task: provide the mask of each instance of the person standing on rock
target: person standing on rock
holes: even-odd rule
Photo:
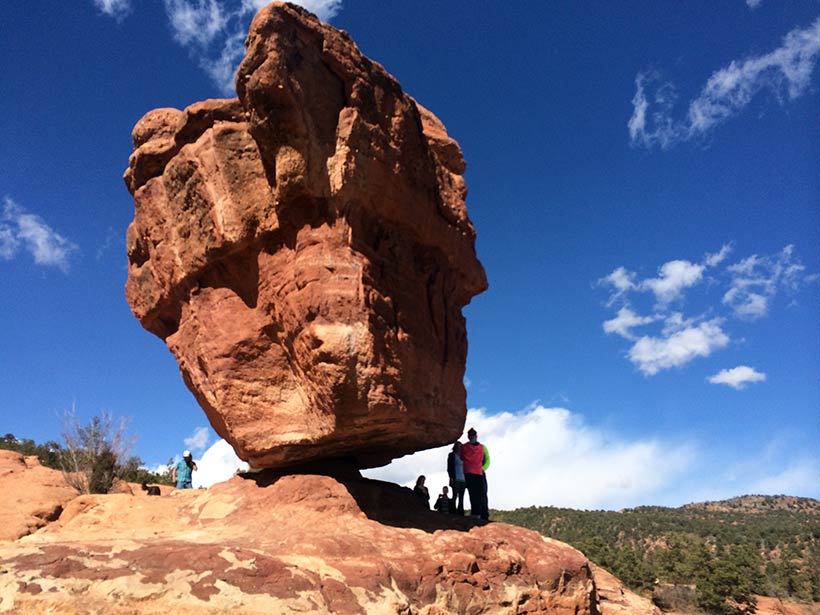
[[[430,503],[429,505],[430,497],[429,492],[425,484],[426,477],[424,475],[420,475],[417,479],[417,481],[413,491],[419,499],[426,507],[429,511]]]
[[[485,473],[490,464],[490,456],[486,446],[478,442],[476,429],[472,428],[468,432],[468,443],[462,446],[461,455],[463,462],[466,487],[470,497],[471,514],[485,520],[489,520],[489,512],[487,494],[487,485]]]
[[[458,441],[454,443],[452,451],[448,454],[447,463],[447,468],[450,484],[453,494],[452,500],[456,514],[464,515],[464,495],[466,486],[463,461],[461,457],[462,443]]]
[[[198,469],[196,463],[193,461],[191,452],[185,449],[182,460],[177,461],[172,471],[172,477],[177,489],[192,489],[192,472]]]

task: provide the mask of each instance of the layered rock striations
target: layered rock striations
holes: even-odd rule
[[[129,268],[126,294],[133,311],[145,328],[162,338],[176,357],[184,379],[216,430],[254,467],[276,467],[322,458],[353,456],[361,467],[380,465],[400,455],[452,441],[461,435],[466,410],[463,380],[467,348],[463,306],[488,285],[474,251],[475,234],[465,210],[464,162],[460,149],[434,115],[416,103],[381,66],[363,56],[347,34],[321,23],[299,7],[275,3],[261,10],[252,24],[237,79],[238,99],[210,100],[180,110],[159,108],[143,117],[133,130],[134,149],[124,178],[135,202],[136,216],[127,233]]]

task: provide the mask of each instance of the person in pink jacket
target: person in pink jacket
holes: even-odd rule
[[[477,433],[474,428],[470,428],[467,433],[469,441],[461,447],[461,457],[463,461],[466,485],[470,500],[472,516],[480,517],[485,520],[489,520],[489,513],[487,493],[487,484],[485,472],[490,464],[490,456],[486,446],[477,441]]]

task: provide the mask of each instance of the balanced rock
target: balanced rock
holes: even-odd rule
[[[363,56],[349,36],[293,5],[274,3],[260,11],[251,24],[246,55],[236,78],[239,99],[208,100],[182,110],[160,109],[147,113],[133,130],[134,149],[124,179],[135,200],[136,216],[127,233],[129,272],[125,295],[143,326],[164,340],[177,359],[183,378],[216,429],[252,467],[273,467],[332,457],[353,457],[360,467],[380,465],[404,454],[450,442],[461,435],[466,409],[463,379],[468,344],[462,308],[488,285],[474,251],[475,231],[465,212],[464,161],[459,147],[434,115],[417,104],[380,65]]]

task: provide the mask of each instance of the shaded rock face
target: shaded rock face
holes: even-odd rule
[[[299,612],[321,614],[403,613],[424,615],[471,614],[659,615],[649,602],[624,590],[617,580],[592,567],[579,551],[526,529],[498,523],[489,524],[421,509],[411,490],[350,474],[335,477],[310,474],[251,479],[236,477],[207,491],[185,490],[161,497],[130,495],[79,496],[68,505],[58,521],[21,540],[0,545],[0,613],[176,613],[180,614],[233,613],[240,615]]]
[[[404,454],[450,442],[461,436],[466,409],[463,381],[467,344],[462,308],[488,285],[474,251],[475,234],[465,210],[464,162],[460,149],[434,115],[417,104],[382,67],[363,56],[347,34],[320,23],[310,13],[291,5],[272,4],[255,16],[247,42],[247,55],[237,74],[238,99],[204,101],[184,110],[158,109],[145,115],[133,131],[134,150],[125,178],[137,212],[127,234],[129,272],[125,295],[142,326],[163,339],[177,358],[182,374],[216,431],[233,445],[238,455],[256,467],[275,467],[320,458],[353,456],[361,467],[380,465]]]

